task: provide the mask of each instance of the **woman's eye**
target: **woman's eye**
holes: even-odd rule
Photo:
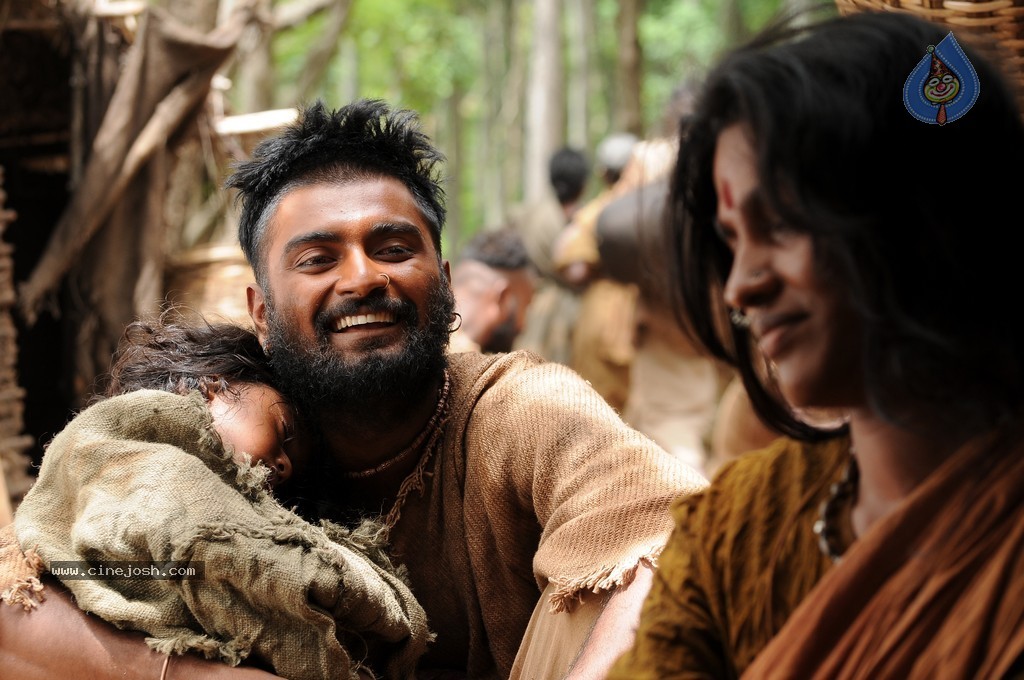
[[[735,239],[735,232],[729,227],[725,225],[716,218],[714,221],[713,226],[715,233],[720,240],[727,245],[731,246]]]
[[[777,219],[770,222],[767,227],[767,231],[772,234],[785,234],[793,232],[792,226],[783,220]]]

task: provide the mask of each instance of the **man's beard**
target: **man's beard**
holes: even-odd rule
[[[266,302],[270,363],[283,393],[301,410],[314,416],[328,416],[353,425],[379,424],[407,414],[410,405],[423,396],[424,392],[440,382],[447,364],[447,348],[454,305],[454,297],[449,287],[439,278],[428,296],[425,310],[419,310],[413,302],[386,297],[385,289],[377,289],[364,298],[345,301],[329,309],[320,311],[314,320],[316,343],[312,347],[299,330],[295,319],[279,318],[268,295]],[[331,343],[332,325],[340,316],[388,311],[394,315],[395,324],[406,329],[404,345],[397,351],[382,350],[382,339],[370,337],[361,344],[359,357],[347,357]],[[421,328],[419,322],[421,312],[426,315],[427,324]]]

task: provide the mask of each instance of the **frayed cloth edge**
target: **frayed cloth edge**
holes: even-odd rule
[[[45,587],[40,580],[39,576],[45,568],[45,564],[34,548],[24,551],[24,568],[33,575],[19,577],[9,587],[0,593],[0,601],[12,606],[20,606],[26,611],[31,611],[45,601],[44,591]]]
[[[41,602],[45,601],[44,587],[38,577],[19,578],[7,589],[0,593],[0,600],[10,606],[21,606],[26,612],[38,607]]]
[[[248,657],[251,651],[251,643],[239,640],[220,641],[209,636],[188,631],[168,637],[148,637],[144,640],[150,648],[159,653],[169,655],[180,655],[191,652],[196,652],[208,659],[217,659],[231,666],[237,666]]]
[[[549,598],[549,611],[555,614],[564,612],[570,613],[581,603],[586,593],[600,593],[627,586],[632,583],[640,566],[646,566],[652,569],[657,568],[657,560],[664,546],[659,546],[624,566],[620,564],[605,566],[586,576],[572,579],[556,578],[548,579],[556,588]]]

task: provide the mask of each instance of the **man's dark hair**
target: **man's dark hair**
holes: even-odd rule
[[[578,199],[582,194],[590,173],[589,162],[583,153],[573,148],[565,147],[553,153],[549,161],[549,178],[559,202],[564,206]]]
[[[863,379],[871,407],[894,423],[912,427],[957,427],[956,437],[978,432],[1019,417],[1024,403],[1024,335],[1007,320],[1019,287],[1020,255],[1005,242],[1015,228],[1024,176],[1024,128],[1013,93],[992,62],[963,45],[982,85],[976,103],[963,117],[942,126],[922,123],[909,114],[903,103],[903,85],[930,45],[939,44],[949,29],[898,13],[868,13],[825,21],[806,28],[775,28],[729,56],[710,74],[683,137],[672,185],[667,251],[675,286],[677,314],[715,356],[737,364],[757,412],[773,428],[801,439],[828,436],[798,423],[780,397],[764,383],[748,329],[734,326],[724,331],[722,293],[734,256],[715,231],[717,197],[712,175],[718,133],[736,123],[746,124],[755,153],[761,196],[784,229],[811,235],[819,277],[844,291],[862,321]]]
[[[392,111],[385,102],[378,100],[360,100],[332,112],[320,100],[301,111],[298,121],[279,135],[263,141],[255,149],[251,160],[239,164],[225,186],[237,189],[240,203],[239,242],[261,286],[265,276],[265,263],[261,246],[269,222],[281,198],[295,188],[321,182],[335,183],[381,176],[397,178],[409,189],[430,228],[435,246],[440,256],[441,234],[445,218],[444,193],[437,175],[437,167],[445,158],[419,129],[417,114],[404,110]]]
[[[257,336],[249,329],[230,323],[212,323],[204,321],[196,324],[170,322],[163,318],[136,320],[127,326],[113,359],[105,396],[113,396],[142,389],[152,389],[184,394],[197,389],[207,395],[211,387],[230,391],[238,383],[257,383],[276,387],[275,378]]]
[[[519,234],[510,228],[506,227],[501,229],[483,231],[474,236],[465,246],[460,254],[460,261],[476,261],[495,269],[504,270],[515,270],[524,269],[529,266],[529,261],[525,246]]]

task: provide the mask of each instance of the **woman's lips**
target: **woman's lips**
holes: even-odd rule
[[[769,359],[774,359],[785,350],[791,330],[806,319],[808,315],[801,313],[779,313],[759,316],[752,325],[755,336],[758,338],[758,345],[762,353]]]

